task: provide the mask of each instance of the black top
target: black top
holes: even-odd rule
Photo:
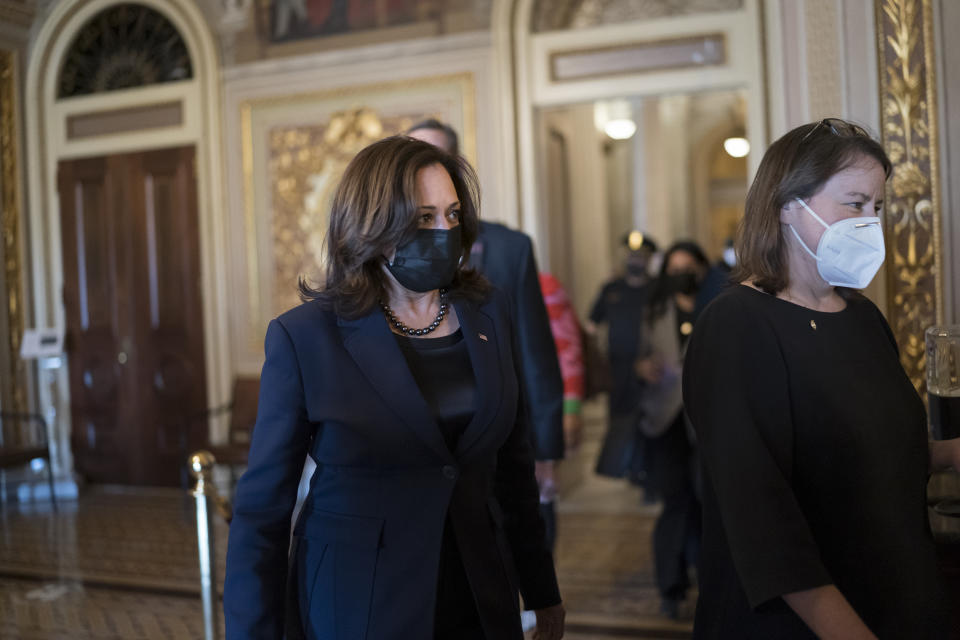
[[[468,351],[459,328],[453,335],[430,338],[414,338],[396,335],[398,343],[416,382],[439,425],[447,445],[452,451],[456,449],[457,442],[476,411],[476,384]],[[474,603],[474,597],[465,572],[455,536],[448,516],[445,525],[439,563],[435,621],[435,638],[453,637],[462,629],[479,628],[480,622]]]
[[[642,285],[637,287],[629,285],[624,277],[619,277],[605,284],[593,305],[590,314],[590,320],[596,324],[609,323],[608,344],[610,357],[634,360],[639,347],[640,334],[638,329],[643,321],[643,313],[647,296],[647,285]]]
[[[869,627],[881,638],[945,638],[944,610],[925,498],[929,457],[924,406],[901,366],[894,338],[878,309],[864,297],[855,294],[840,313],[816,312],[739,284],[722,293],[699,318],[687,352],[684,374],[684,404],[696,431],[704,468],[704,516],[700,590],[694,638],[813,638],[813,634],[779,596],[834,583]]]
[[[451,335],[431,338],[414,338],[396,335],[398,343],[404,355],[413,377],[439,424],[448,447],[452,451],[456,449],[457,441],[473,417],[476,407],[476,384],[469,354],[460,329]]]
[[[642,390],[642,383],[634,372],[634,364],[638,354],[648,289],[647,284],[636,287],[628,285],[625,278],[621,277],[609,282],[604,286],[593,305],[590,315],[591,321],[597,324],[608,323],[608,355],[611,369],[610,410],[616,414],[628,414],[635,409],[638,397]]]

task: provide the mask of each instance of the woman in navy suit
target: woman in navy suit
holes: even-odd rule
[[[306,302],[272,321],[267,332],[259,404],[247,471],[238,484],[227,558],[224,604],[227,638],[298,638],[350,640],[521,640],[518,591],[526,608],[537,610],[537,639],[562,638],[564,613],[538,507],[532,451],[518,393],[511,322],[506,300],[474,271],[460,268],[478,232],[476,177],[465,162],[429,144],[395,136],[366,147],[348,166],[333,201],[327,244],[326,278],[319,291],[300,284]],[[290,523],[303,463],[308,453],[318,465],[291,539]]]

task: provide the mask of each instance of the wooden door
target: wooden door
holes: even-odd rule
[[[126,484],[174,485],[180,482],[183,459],[189,448],[205,440],[205,423],[185,419],[204,408],[206,399],[199,256],[199,240],[193,148],[180,148],[60,162],[59,184],[64,267],[64,297],[73,430],[72,445],[76,469],[90,481]]]

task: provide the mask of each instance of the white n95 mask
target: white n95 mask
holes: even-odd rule
[[[850,217],[828,226],[801,198],[795,198],[805,210],[826,228],[822,235],[815,253],[806,245],[792,225],[789,226],[802,247],[817,261],[818,271],[822,278],[831,285],[863,290],[870,283],[885,259],[885,249],[881,222],[878,217]]]

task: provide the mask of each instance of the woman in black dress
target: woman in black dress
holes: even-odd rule
[[[794,129],[775,142],[765,154],[747,198],[745,214],[737,240],[738,265],[732,286],[704,311],[690,341],[684,371],[684,403],[696,432],[704,473],[704,529],[694,638],[944,638],[948,624],[924,498],[929,469],[960,465],[960,441],[928,442],[924,406],[901,366],[894,337],[879,310],[857,291],[868,284],[885,258],[880,213],[891,165],[881,146],[861,128],[841,120],[829,119]]]

